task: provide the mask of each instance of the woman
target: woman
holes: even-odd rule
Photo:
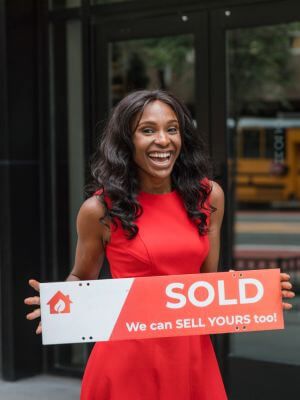
[[[192,273],[217,271],[220,242],[220,231],[224,208],[223,191],[217,183],[208,180],[209,169],[202,142],[195,130],[193,122],[187,108],[170,94],[159,90],[134,92],[123,99],[113,111],[101,139],[101,144],[92,169],[96,188],[100,189],[82,205],[77,218],[78,240],[74,266],[67,280],[89,280],[98,278],[105,254],[109,261],[113,278]],[[96,343],[89,359],[83,380],[81,400],[110,400],[131,399],[222,400],[227,398],[209,336],[198,336]],[[288,275],[282,274],[283,297],[293,297]],[[40,317],[40,309],[28,314],[28,320]],[[26,304],[39,304],[39,297],[25,299]],[[38,291],[39,282],[31,280],[30,285]],[[284,308],[290,308],[290,304],[284,304]],[[40,324],[36,332],[41,332]]]

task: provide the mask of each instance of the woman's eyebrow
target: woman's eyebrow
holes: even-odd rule
[[[148,120],[143,120],[145,121],[140,121],[138,125],[138,126],[146,124],[149,125],[154,125],[158,124],[154,121]]]
[[[138,125],[138,126],[146,124],[147,125],[156,125],[157,123],[156,121],[146,120],[144,121],[140,121]],[[179,124],[178,120],[174,119],[170,120],[169,119],[166,123],[166,124],[175,123]]]

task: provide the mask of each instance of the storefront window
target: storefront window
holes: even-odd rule
[[[48,6],[50,10],[59,9],[69,8],[80,7],[81,5],[81,0],[49,0],[48,5]]]
[[[159,88],[169,90],[180,97],[187,105],[193,114],[195,113],[195,95],[194,91],[195,83],[195,55],[193,35],[181,35],[175,36],[124,41],[111,43],[110,48],[110,105],[112,106],[131,91],[139,89],[155,89]]]
[[[65,280],[73,266],[77,239],[76,226],[76,217],[79,209],[84,199],[84,173],[85,169],[84,150],[83,101],[81,22],[70,20],[66,22],[55,23],[50,26],[50,91],[51,139],[52,145],[51,152],[52,186],[54,201],[52,214],[56,216],[55,227],[52,240],[54,257],[51,281],[61,281]],[[80,345],[54,346],[54,364],[57,368],[64,366],[82,368],[87,357],[87,347]]]
[[[136,1],[138,0],[92,0],[91,2],[93,5],[102,4],[100,5],[105,4],[120,3],[125,2]]]
[[[293,310],[285,314],[286,329],[282,331],[275,331],[236,335],[231,336],[231,356],[239,358],[299,365],[300,343],[298,339],[300,314],[300,141],[300,55],[299,49],[300,23],[244,29],[227,31],[227,54],[229,103],[228,121],[232,122],[228,131],[231,157],[229,161],[230,179],[235,188],[234,261],[236,269],[277,268],[290,274],[297,295],[292,301],[294,305]]]

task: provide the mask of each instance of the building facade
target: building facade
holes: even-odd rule
[[[226,196],[226,212],[223,226],[220,270],[275,267],[279,266],[290,273],[298,291],[300,264],[300,76],[300,5],[298,1],[244,0],[144,0],[64,0],[41,1],[1,0],[0,5],[0,150],[1,191],[0,300],[1,311],[0,334],[0,365],[3,379],[12,380],[46,371],[81,376],[90,348],[86,345],[53,346],[42,349],[40,338],[35,336],[33,324],[25,320],[26,309],[22,300],[32,293],[27,280],[32,277],[44,281],[64,280],[72,266],[76,243],[75,217],[85,196],[84,186],[88,182],[90,157],[101,137],[101,128],[111,107],[132,90],[146,88],[162,88],[173,92],[185,101],[192,114],[200,134],[205,136],[213,162],[215,178],[223,185]],[[224,378],[232,399],[277,399],[299,393],[300,351],[297,335],[299,331],[299,303],[297,294],[293,311],[286,318],[286,331],[256,334],[218,335],[214,341]],[[109,277],[109,267],[106,262],[102,277]]]

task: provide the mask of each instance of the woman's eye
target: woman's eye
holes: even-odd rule
[[[147,134],[151,134],[155,131],[151,128],[144,128],[143,127],[142,132]]]
[[[173,133],[177,133],[178,132],[178,128],[176,127],[170,127],[169,129],[168,127],[168,132]]]

